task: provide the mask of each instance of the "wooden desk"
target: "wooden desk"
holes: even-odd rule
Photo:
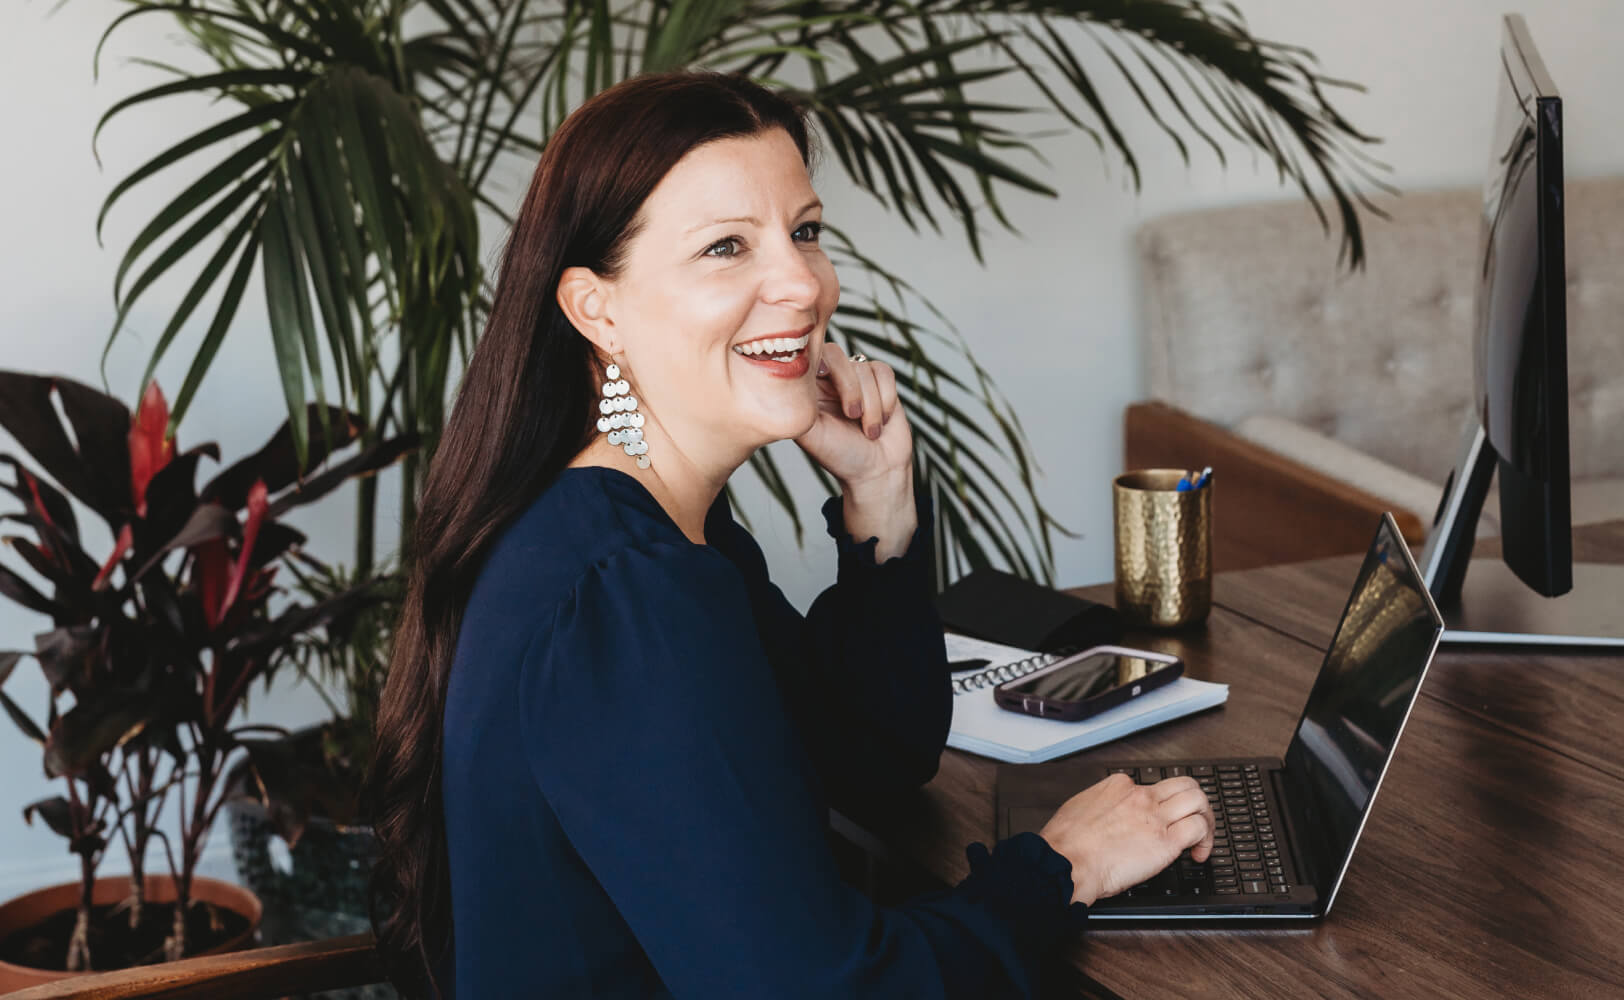
[[[1062,958],[1087,978],[1087,990],[1105,997],[1624,997],[1624,665],[1619,655],[1464,651],[1445,648],[1434,662],[1329,919],[1306,928],[1283,930],[1137,930],[1092,928]],[[1180,638],[1131,636],[1131,642],[1180,654],[1192,676],[1231,684],[1226,706],[1086,753],[1116,759],[1283,754],[1359,564],[1347,557],[1221,575],[1215,582],[1216,607],[1205,629]],[[995,762],[949,749],[936,779],[911,800],[864,820],[886,848],[950,885],[967,875],[964,845],[994,839]],[[1624,521],[1576,531],[1576,558],[1624,560]],[[1108,586],[1075,591],[1109,601]],[[1074,768],[1074,758],[1036,767]]]

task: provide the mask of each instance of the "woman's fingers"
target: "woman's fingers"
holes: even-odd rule
[[[889,420],[899,402],[893,370],[886,363],[874,361],[855,362],[846,356],[838,345],[825,343],[820,359],[838,402],[840,411],[849,418],[860,421],[863,432],[871,439],[878,438],[882,425]]]
[[[1193,778],[1187,776],[1161,780],[1150,786],[1153,799],[1157,802],[1163,802],[1177,795],[1189,792],[1200,792],[1200,786]]]
[[[884,416],[879,387],[876,378],[875,370],[878,364],[870,361],[854,365],[858,372],[857,380],[861,395],[861,418],[863,431],[868,438],[875,439],[879,437]]]
[[[1187,848],[1191,849],[1193,859],[1198,862],[1206,861],[1212,849],[1212,826],[1209,818],[1200,814],[1189,814],[1168,827],[1168,834],[1177,852]]]
[[[870,362],[869,366],[873,371],[879,391],[882,415],[881,423],[887,423],[895,411],[899,403],[895,372],[889,365],[882,362]]]
[[[1178,851],[1188,847],[1196,848],[1191,852],[1196,861],[1204,861],[1213,847],[1213,820],[1210,804],[1204,792],[1191,781],[1192,788],[1179,787],[1173,794],[1162,800],[1158,806],[1158,811],[1170,834],[1174,836]],[[1195,821],[1196,839],[1190,840],[1184,835],[1187,831],[1186,824]]]
[[[836,392],[841,412],[851,419],[858,419],[862,414],[862,391],[859,382],[859,370],[861,366],[847,358],[841,346],[826,342],[820,354],[821,363],[827,370],[827,379]]]

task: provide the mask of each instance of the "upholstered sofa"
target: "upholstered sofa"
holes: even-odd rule
[[[1179,214],[1152,220],[1138,234],[1143,339],[1151,398],[1125,414],[1126,467],[1215,467],[1215,560],[1220,568],[1238,568],[1364,550],[1380,510],[1392,509],[1413,544],[1425,537],[1472,405],[1472,329],[1481,207],[1478,189],[1404,195],[1390,203],[1391,219],[1368,219],[1368,267],[1357,273],[1338,268],[1331,244],[1305,202],[1282,202]],[[1567,181],[1566,233],[1570,454],[1574,524],[1624,517],[1624,177]],[[1498,502],[1492,489],[1478,535],[1498,534]]]

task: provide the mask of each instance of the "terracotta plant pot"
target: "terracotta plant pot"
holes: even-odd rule
[[[192,898],[236,913],[249,921],[247,930],[201,954],[215,954],[237,950],[250,943],[262,917],[262,904],[251,891],[230,883],[205,877],[193,877]],[[75,882],[56,885],[20,896],[0,905],[0,940],[14,932],[38,924],[58,912],[76,907],[81,885]],[[0,961],[0,997],[12,991],[87,974],[43,969]],[[92,891],[93,905],[118,903],[129,895],[129,876],[97,878]],[[151,903],[174,902],[175,896],[173,879],[165,876],[147,876],[146,900]]]

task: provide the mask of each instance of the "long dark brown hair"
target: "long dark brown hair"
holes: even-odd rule
[[[380,847],[372,885],[376,939],[390,977],[407,995],[440,995],[434,973],[451,947],[450,879],[441,792],[442,723],[450,669],[467,599],[488,552],[507,525],[544,491],[595,433],[598,363],[587,340],[574,329],[557,304],[556,289],[566,267],[584,266],[609,279],[620,273],[627,244],[639,228],[638,211],[656,185],[689,150],[715,140],[782,128],[793,138],[810,170],[812,155],[806,124],[795,102],[736,75],[684,71],[638,76],[598,93],[570,115],[548,141],[505,249],[489,320],[469,364],[427,475],[412,542],[409,583],[377,718],[376,755],[366,794]]]

